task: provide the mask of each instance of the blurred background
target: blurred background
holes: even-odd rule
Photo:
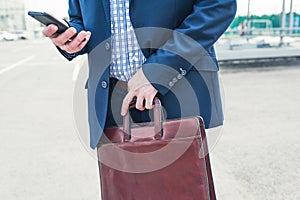
[[[293,43],[300,34],[300,2],[293,0],[264,0],[263,3],[259,0],[237,0],[238,8],[236,17],[224,36],[226,36],[228,40],[226,40],[230,48],[240,47],[240,45],[246,45],[249,47],[255,46],[261,47],[278,46]],[[10,40],[34,38],[41,37],[40,29],[41,30],[43,26],[26,15],[29,10],[36,11],[46,11],[58,17],[68,19],[68,0],[55,0],[51,1],[29,0],[25,1],[19,0],[9,0],[11,1],[0,0],[0,40]],[[234,38],[237,36],[243,36],[243,38],[238,39]]]
[[[215,44],[220,67],[220,79],[225,118],[224,126],[208,131],[209,142],[214,178],[219,200],[249,200],[253,199],[276,200],[300,200],[299,186],[300,182],[300,140],[299,133],[300,112],[300,0],[237,0],[238,6],[236,17],[228,29]],[[69,62],[61,56],[49,40],[42,36],[43,25],[26,15],[28,11],[46,11],[60,18],[68,19],[68,0],[0,0],[0,164],[0,199],[7,200],[70,200],[87,200],[100,199],[98,169],[94,151],[88,148],[89,136],[87,122],[86,90],[83,89],[87,76],[86,56],[81,56]]]

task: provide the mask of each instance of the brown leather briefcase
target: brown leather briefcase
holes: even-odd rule
[[[161,106],[159,100],[155,99],[154,112],[154,122],[150,123],[141,123],[130,126],[129,116],[124,117],[124,127],[109,128],[105,130],[105,134],[102,138],[97,149],[98,153],[102,200],[209,200],[215,200],[216,199],[211,169],[203,120],[200,116],[177,120],[161,121]]]

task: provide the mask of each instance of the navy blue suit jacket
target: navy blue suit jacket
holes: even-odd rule
[[[172,110],[178,103],[186,105],[181,117],[192,115],[201,115],[204,119],[207,128],[223,124],[222,108],[217,75],[218,65],[213,45],[229,26],[235,16],[236,8],[236,0],[130,0],[130,17],[137,36],[138,41],[144,55],[147,59],[142,68],[147,78],[158,91],[163,103],[167,110],[171,110],[168,118],[174,118],[179,117],[177,111],[172,114]],[[96,147],[104,129],[108,102],[109,74],[109,66],[111,53],[110,40],[111,33],[109,0],[69,0],[69,6],[70,26],[75,27],[77,31],[86,30],[91,31],[92,35],[90,41],[82,51],[74,54],[70,54],[60,51],[67,59],[71,60],[78,55],[88,53],[89,67],[88,92],[90,136],[90,147]],[[181,96],[175,103],[174,97]],[[195,101],[191,100],[191,95],[195,97]]]

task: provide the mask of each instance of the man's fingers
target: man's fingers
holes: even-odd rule
[[[66,31],[60,34],[57,34],[58,27],[53,24],[51,24],[46,27],[45,27],[43,31],[43,35],[50,38],[55,46],[56,46],[70,54],[75,53],[81,50],[82,50],[89,40],[91,36],[91,32],[87,31],[82,31],[78,34],[77,35],[77,30],[73,27],[68,28]]]
[[[141,110],[139,111],[143,111],[145,108],[144,103],[145,101],[143,100],[145,100],[143,96],[138,96],[136,102],[136,106],[135,104],[136,109]]]
[[[145,99],[146,102],[145,103],[145,107],[148,111],[149,110],[153,108],[153,101],[155,96],[152,96]]]
[[[91,34],[88,30],[88,32],[82,31],[73,39],[73,40],[68,43],[69,48],[72,49],[76,50],[77,52],[78,48],[79,48],[85,46],[82,44],[86,44],[90,38]],[[81,50],[83,48],[79,49]]]
[[[80,43],[80,44],[75,52],[77,52],[81,50],[82,50],[89,40],[89,37],[88,39],[84,39],[82,43]]]
[[[60,34],[55,38],[52,39],[53,43],[57,46],[62,46],[66,43],[70,41],[70,40],[77,32],[75,28],[71,27],[72,28],[68,28],[65,32]]]
[[[144,75],[142,69],[138,69],[134,76],[128,81],[128,93],[124,99],[123,102],[121,114],[122,115],[124,116],[127,112],[130,101],[134,98],[132,97],[137,96],[136,107],[139,110],[150,109],[152,108],[153,100],[158,91],[151,85]]]
[[[121,111],[121,115],[124,116],[127,114],[130,103],[134,97],[134,94],[129,92],[125,97],[123,100]]]
[[[135,108],[141,111],[147,109],[149,110],[153,108],[153,101],[156,94],[156,92],[151,95],[147,96],[146,98],[142,96],[139,96],[129,92],[125,97],[122,104],[121,113],[122,116],[125,116],[128,111],[129,106],[133,98],[136,96],[136,103]]]
[[[44,28],[42,32],[45,37],[49,37],[49,38],[53,37],[54,34],[55,36],[56,31],[57,33],[58,27],[56,25],[52,24],[48,25],[48,26]]]
[[[61,49],[69,53],[74,53],[80,51],[86,45],[89,40],[91,36],[91,34],[88,30],[88,32],[84,31],[81,31],[73,40],[68,42],[65,44],[61,46],[59,46]]]

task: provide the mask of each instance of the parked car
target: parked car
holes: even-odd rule
[[[4,36],[2,35],[4,35],[3,31],[0,31],[0,41],[4,40]]]
[[[5,31],[0,31],[1,38],[5,41],[13,41],[18,39],[18,36],[15,34]]]
[[[28,39],[28,35],[25,31],[19,30],[17,31],[15,31],[11,32],[11,33],[16,35],[18,39],[23,40],[24,40]]]

